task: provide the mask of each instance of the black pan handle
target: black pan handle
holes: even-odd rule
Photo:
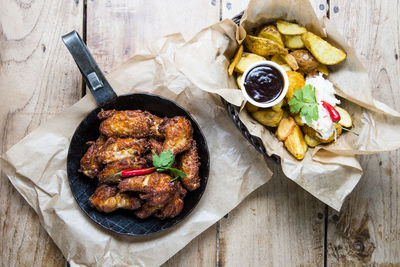
[[[61,37],[64,43],[73,57],[86,83],[94,97],[96,101],[99,106],[103,106],[107,102],[114,100],[117,96],[101,71],[87,47],[77,32],[75,30]]]

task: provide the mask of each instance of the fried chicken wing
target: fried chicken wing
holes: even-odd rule
[[[101,135],[96,141],[96,142],[91,141],[86,143],[90,146],[85,154],[82,158],[80,162],[80,168],[78,171],[83,173],[87,176],[91,178],[93,178],[100,172],[102,168],[102,164],[97,160],[96,155],[99,149],[103,146],[106,141],[106,137]]]
[[[103,120],[100,125],[100,132],[105,135],[111,137],[111,136],[118,137],[136,137],[136,138],[152,136],[162,136],[159,131],[159,127],[163,120],[160,118],[146,111],[136,110],[129,110],[121,111],[109,110],[105,111],[103,110],[98,114],[98,118]]]
[[[157,211],[154,215],[159,218],[162,219],[169,218],[173,218],[180,214],[184,206],[184,202],[183,200],[186,194],[186,190],[182,187],[179,181],[176,181],[175,187],[176,187],[175,193],[172,196],[167,202],[165,206]]]
[[[200,182],[199,171],[200,165],[199,158],[197,150],[196,141],[193,141],[190,149],[182,154],[178,168],[183,171],[186,175],[186,177],[182,178],[181,179],[182,182],[184,187],[190,191],[192,191],[196,189],[200,186]]]
[[[103,169],[98,175],[98,179],[100,183],[102,183],[106,182],[107,184],[111,184],[118,183],[122,180],[122,176],[114,176],[110,178],[109,177],[123,170],[141,169],[142,168],[148,167],[148,163],[146,159],[139,156],[133,156],[135,157],[124,158],[124,159],[113,162],[106,165]]]
[[[125,209],[133,210],[138,209],[141,205],[140,200],[133,196],[123,193],[118,192],[117,187],[111,187],[107,185],[103,184],[98,187],[94,193],[89,199],[91,206],[102,212],[109,213],[116,210],[120,208]]]
[[[147,204],[150,206],[156,206],[166,201],[170,196],[174,189],[174,183],[169,182],[172,178],[171,176],[165,173],[154,172],[148,175],[138,176],[134,177],[125,179],[119,183],[118,187],[121,192],[132,191],[137,192],[141,192],[140,197],[141,199],[145,199]]]
[[[97,155],[97,160],[102,163],[105,164],[109,163],[126,158],[144,154],[144,153],[150,149],[149,144],[147,140],[143,138],[137,139],[139,138],[116,138],[110,137],[98,152]]]
[[[174,156],[188,149],[191,145],[193,138],[193,129],[190,121],[182,116],[177,116],[170,119],[166,119],[160,128],[161,133],[165,134],[165,140],[163,144],[163,151],[171,150]]]
[[[147,202],[138,210],[135,213],[136,216],[142,219],[144,219],[152,215],[154,215],[161,219],[168,218],[166,217],[172,218],[178,215],[182,211],[184,204],[183,199],[186,194],[186,190],[182,187],[179,181],[175,181],[172,186],[174,188],[168,199],[158,204],[153,206],[148,204]]]

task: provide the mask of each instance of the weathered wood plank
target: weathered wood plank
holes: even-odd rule
[[[225,218],[219,222],[219,266],[322,266],[324,261],[324,237],[325,205],[306,192],[293,182],[284,176],[279,166],[271,166],[274,173],[272,180],[251,195]],[[247,6],[247,1],[241,1],[223,0],[222,9],[222,17],[231,17],[237,14]],[[326,15],[326,1],[312,1],[318,15]],[[319,8],[321,4],[323,8]]]
[[[54,1],[48,0],[26,1],[0,1],[0,88],[1,92],[0,103],[0,126],[1,153],[5,152],[10,147],[51,116],[76,102],[80,98],[81,88],[81,79],[79,73],[68,52],[63,46],[60,36],[73,29],[82,30],[83,1]],[[9,182],[6,176],[2,173],[0,183],[0,262],[2,266],[62,266],[66,262],[58,249],[41,226],[37,216],[34,212]]]
[[[222,2],[221,9],[222,7],[221,14],[222,18],[231,18],[238,14],[246,8],[248,4],[249,0],[222,0]],[[317,15],[320,16],[326,16],[327,14],[328,9],[328,5],[326,0],[312,0],[311,2]]]
[[[158,1],[154,0],[140,1],[132,1],[120,0],[106,1],[92,0],[87,2],[87,43],[100,67],[106,72],[110,71],[151,42],[167,34],[182,32],[187,40],[201,29],[207,26],[219,21],[219,1],[192,1],[178,0]],[[187,246],[167,262],[164,266],[215,266],[216,258],[216,226],[214,225],[195,239]]]
[[[328,250],[327,261],[329,266],[359,266],[363,265],[374,266],[400,266],[400,184],[399,180],[400,152],[382,153],[384,154],[361,157],[361,163],[365,173],[360,182],[343,207],[340,213],[329,210],[328,239]],[[400,8],[397,1],[361,1],[331,0],[330,11],[330,16],[337,26],[338,30],[344,34],[350,44],[357,50],[361,60],[368,70],[376,98],[399,110],[400,98],[400,87],[399,42],[400,32],[398,27]]]

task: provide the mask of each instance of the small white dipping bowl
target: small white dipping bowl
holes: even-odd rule
[[[258,107],[265,108],[271,107],[279,103],[286,96],[288,89],[288,83],[289,83],[287,74],[285,70],[278,64],[274,62],[270,61],[262,61],[251,64],[243,74],[243,75],[241,79],[241,89],[245,99],[253,105]],[[251,70],[259,66],[267,66],[272,67],[278,70],[282,76],[284,81],[283,80],[284,87],[281,93],[278,98],[277,97],[274,101],[266,102],[258,102],[251,98],[246,91],[244,83],[245,83],[246,77]]]

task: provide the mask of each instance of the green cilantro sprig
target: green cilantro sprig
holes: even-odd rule
[[[174,177],[175,178],[171,180],[171,182],[177,180],[177,179],[186,177],[186,174],[180,170],[175,168],[172,168],[175,158],[170,150],[161,153],[160,156],[156,155],[153,155],[153,165],[156,169],[157,172],[161,172],[170,171]]]
[[[315,91],[315,87],[309,84],[305,84],[301,89],[295,91],[291,99],[288,103],[290,107],[290,111],[293,113],[298,113],[300,116],[305,118],[307,124],[310,125],[314,119],[315,122],[319,119],[318,104],[316,100]]]

